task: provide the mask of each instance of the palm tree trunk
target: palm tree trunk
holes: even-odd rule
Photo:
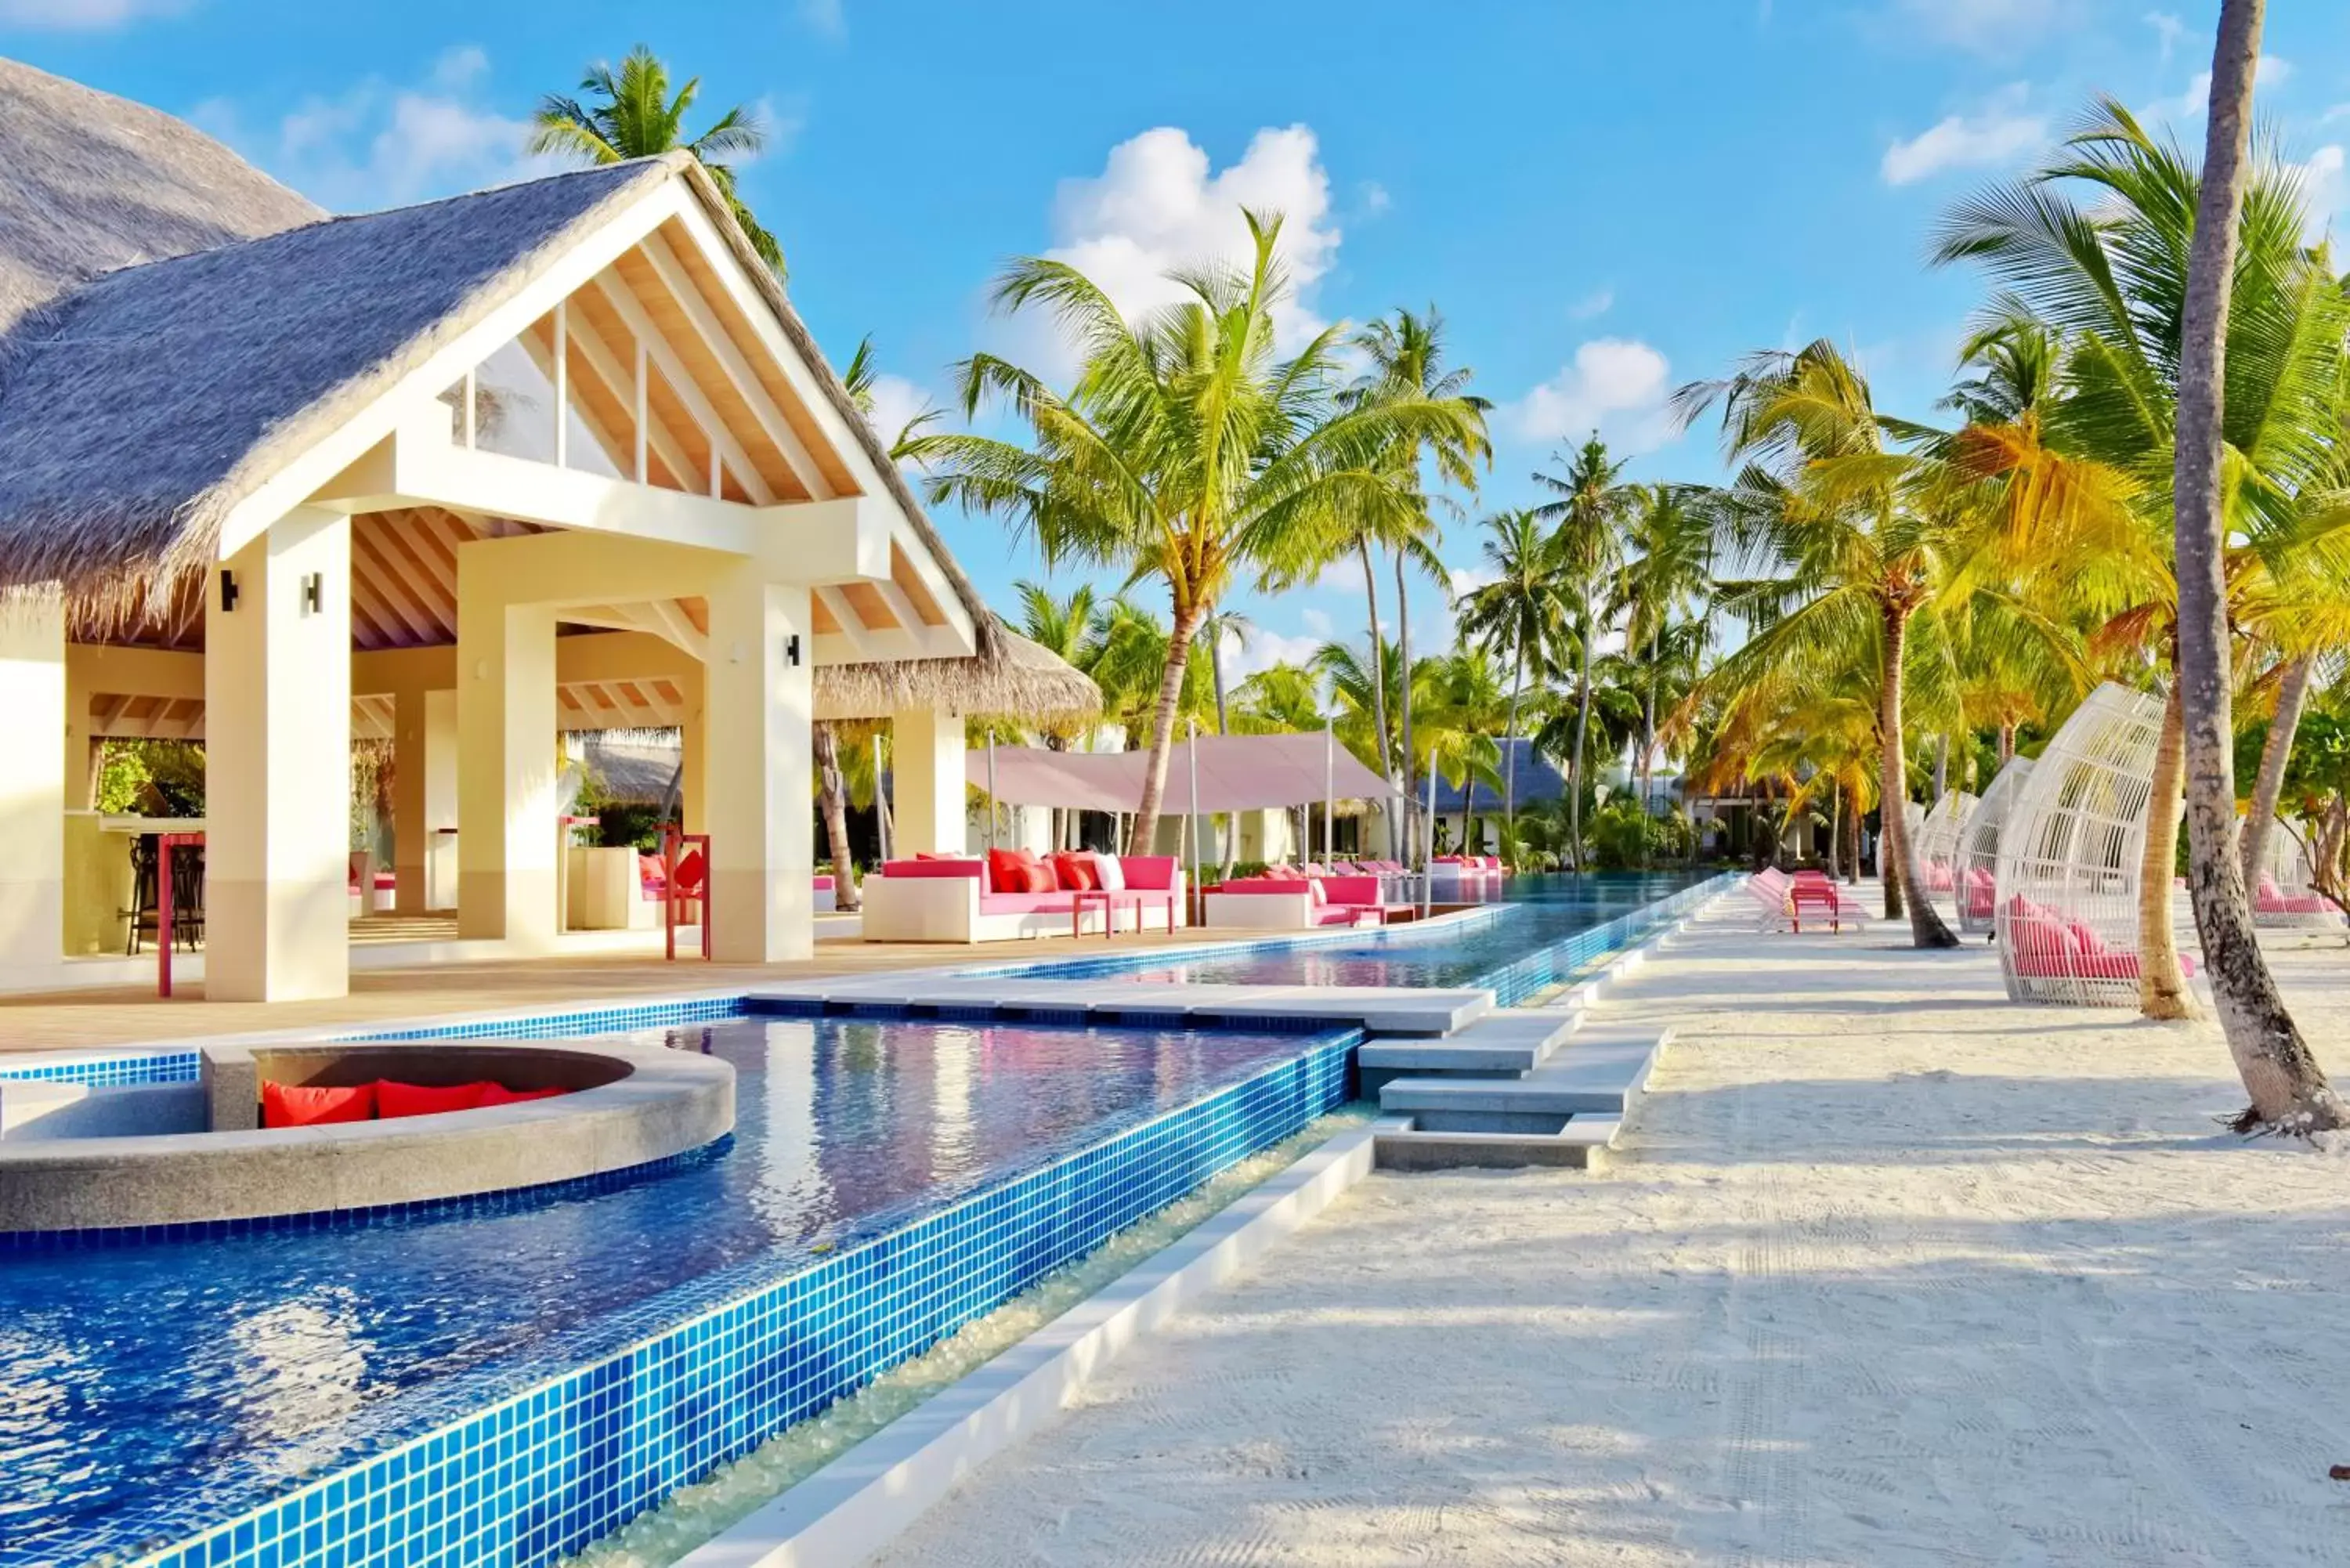
[[[2173,931],[2171,898],[2178,844],[2179,790],[2185,774],[2180,693],[2175,681],[2166,702],[2153,768],[2139,873],[2138,917],[2139,981],[2142,1015],[2159,1020],[2179,1020],[2194,1016],[2193,1003],[2180,965]]]
[[[2254,937],[2234,836],[2234,790],[2221,484],[2222,427],[2225,340],[2264,5],[2262,0],[2222,0],[2211,73],[2206,145],[2183,310],[2174,463],[2175,556],[2178,594],[2178,670],[2184,712],[2191,888],[2198,927],[2224,1033],[2251,1102],[2236,1125],[2303,1134],[2350,1125],[2350,1105],[2333,1090],[2286,1008]]]
[[[1394,556],[1399,622],[1398,660],[1400,755],[1399,771],[1402,779],[1406,850],[1402,857],[1407,866],[1414,863],[1410,848],[1417,838],[1423,847],[1433,825],[1423,824],[1414,832],[1418,811],[1411,711],[1412,664],[1409,639],[1404,550],[1399,545]]]
[[[1203,607],[1179,607],[1175,610],[1154,712],[1143,789],[1129,835],[1128,855],[1150,854],[1169,766],[1171,742],[1192,641],[1208,611]]]
[[[1569,794],[1570,845],[1575,870],[1579,874],[1584,868],[1581,808],[1588,724],[1591,703],[1590,649],[1591,635],[1590,618],[1586,610],[1579,636],[1577,713],[1573,753]]]
[[[1861,844],[1864,814],[1860,807],[1860,795],[1856,787],[1852,792],[1852,809],[1848,814],[1848,853],[1846,863],[1846,877],[1848,886],[1857,887],[1860,878]]]
[[[819,722],[811,726],[812,759],[818,775],[820,806],[826,827],[835,884],[836,908],[844,912],[857,910],[860,903],[854,875],[847,816],[846,793],[837,750],[837,736],[832,724]]]
[[[2290,660],[2282,678],[2273,715],[2262,756],[2248,812],[2241,827],[2242,875],[2246,887],[2257,887],[2298,724],[2304,705],[2314,661],[2310,655]]]
[[[1514,823],[1514,746],[1525,668],[1524,649],[1522,642],[1516,650],[1508,721],[1503,751],[1503,775],[1504,818],[1504,856],[1514,855],[1516,843]]]
[[[1948,733],[1937,737],[1937,751],[1933,779],[1934,802],[1938,803],[1943,799],[1948,790],[1948,775],[1950,746]]]
[[[1389,819],[1391,837],[1400,839],[1400,790],[1397,788],[1387,711],[1383,644],[1378,610],[1378,576],[1367,537],[1357,536],[1357,545],[1366,587],[1370,662],[1369,671],[1378,770],[1391,787]],[[1390,844],[1390,853],[1399,853],[1398,845]]]
[[[2015,755],[2015,741],[2016,726],[2012,722],[2002,722],[1998,728],[1997,749],[1997,762],[2003,768]]]
[[[1843,794],[1839,784],[1832,778],[1830,783],[1831,803],[1831,817],[1826,857],[1826,872],[1832,882],[1840,875],[1840,853],[1843,830]]]
[[[1906,906],[1915,945],[1919,948],[1957,947],[1959,939],[1948,929],[1931,901],[1921,895],[1924,880],[1915,844],[1903,819],[1902,806],[1907,798],[1906,764],[1902,737],[1902,680],[1905,662],[1908,609],[1888,605],[1884,611],[1884,670],[1881,697],[1883,836],[1879,862],[1889,886],[1898,880],[1899,899]],[[1894,893],[1888,892],[1888,919],[1893,913]]]

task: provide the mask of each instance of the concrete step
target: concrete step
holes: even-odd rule
[[[1596,1168],[1602,1165],[1622,1126],[1620,1116],[1594,1116],[1571,1117],[1554,1132],[1488,1132],[1423,1129],[1413,1117],[1393,1118],[1401,1125],[1389,1128],[1383,1120],[1374,1136],[1375,1163],[1381,1169],[1420,1171],[1456,1168]]]
[[[1637,1099],[1659,1053],[1670,1039],[1670,1028],[1616,1025],[1586,1028],[1568,1036],[1536,1066],[1513,1077],[1476,1079],[1424,1075],[1400,1075],[1388,1078],[1378,1090],[1382,1111],[1527,1116],[1624,1114]]]
[[[1384,1085],[1397,1078],[1435,1075],[1478,1080],[1513,1077],[1540,1066],[1581,1023],[1582,1012],[1572,1008],[1517,1008],[1494,1010],[1440,1039],[1372,1039],[1359,1048],[1357,1059],[1365,1096],[1379,1095]]]

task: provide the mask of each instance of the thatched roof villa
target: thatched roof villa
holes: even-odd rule
[[[686,732],[688,826],[712,835],[711,903],[719,957],[764,962],[806,953],[810,939],[809,722],[887,716],[896,728],[899,837],[909,847],[961,844],[963,712],[1085,711],[1097,699],[1081,675],[1004,632],[981,601],[701,167],[683,154],[579,171],[378,213],[330,218],[182,122],[23,66],[0,60],[0,697],[21,741],[0,754],[0,826],[16,854],[0,871],[0,983],[40,984],[64,964],[67,836],[87,806],[88,748],[101,735],[201,735],[206,746],[207,991],[219,999],[338,995],[347,985],[349,752],[355,733],[392,738],[400,909],[454,881],[461,934],[522,953],[556,946],[556,732],[673,724]]]

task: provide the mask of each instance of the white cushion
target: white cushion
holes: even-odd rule
[[[1093,858],[1097,869],[1101,888],[1110,891],[1126,890],[1121,860],[1115,855],[1096,855]]]

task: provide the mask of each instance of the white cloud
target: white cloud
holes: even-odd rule
[[[1889,185],[1905,185],[1950,169],[2000,164],[2042,147],[2049,137],[2045,119],[2024,110],[2025,88],[2017,83],[1998,93],[1973,114],[1952,114],[1912,139],[1896,141],[1886,150],[1881,164],[1881,175]]]
[[[1178,128],[1161,127],[1140,133],[1111,149],[1101,175],[1064,181],[1055,197],[1051,256],[1075,266],[1102,287],[1130,319],[1187,297],[1185,291],[1164,275],[1171,269],[1211,263],[1241,264],[1249,254],[1243,209],[1277,213],[1284,219],[1278,249],[1295,288],[1274,314],[1276,335],[1284,348],[1296,348],[1326,325],[1313,308],[1315,285],[1332,268],[1342,235],[1333,215],[1330,182],[1311,129],[1302,125],[1258,130],[1239,161],[1214,171],[1208,154]],[[1043,329],[1032,337],[1014,332],[1036,369],[1049,376],[1074,369],[1074,353]]]
[[[175,15],[187,8],[188,0],[0,0],[0,26],[36,30],[96,32],[114,30],[141,18]]]
[[[798,14],[804,25],[813,31],[826,37],[836,39],[846,37],[847,26],[843,0],[798,0]]]
[[[2185,25],[2178,16],[2168,13],[2149,12],[2141,19],[2158,34],[2161,63],[2168,65],[2185,32]]]
[[[1451,597],[1459,598],[1497,580],[1497,574],[1489,569],[1479,567],[1471,568],[1451,567],[1446,570]]]
[[[1603,315],[1611,309],[1615,302],[1613,288],[1602,287],[1575,302],[1569,308],[1568,315],[1575,319],[1587,319]]]
[[[2305,236],[2312,244],[2327,235],[2336,216],[2350,211],[2350,177],[2345,177],[2345,148],[2339,143],[2320,147],[2297,169],[2306,209]]]
[[[1665,356],[1644,341],[1623,338],[1598,338],[1582,343],[1558,374],[1498,410],[1503,427],[1529,441],[1578,441],[1596,430],[1618,452],[1643,452],[1671,442],[1679,433],[1665,404],[1670,390],[1670,367]]]
[[[1894,22],[1903,32],[1979,54],[2004,57],[2015,55],[2044,35],[2075,21],[2079,8],[2077,0],[1897,0]]]
[[[2212,74],[2207,70],[2197,73],[2182,94],[2156,100],[2138,112],[2140,119],[2149,121],[2171,119],[2189,120],[2200,119],[2208,110]],[[2288,59],[2264,54],[2258,58],[2255,73],[2255,88],[2275,89],[2282,87],[2293,75],[2293,67]]]
[[[939,405],[929,390],[904,378],[886,373],[876,376],[870,387],[874,408],[869,421],[884,444],[895,441],[910,421]]]
[[[1326,612],[1317,608],[1308,607],[1301,611],[1300,618],[1307,631],[1318,639],[1324,641],[1330,640],[1334,635],[1334,624],[1331,618]]]
[[[1252,629],[1243,639],[1240,633],[1227,628],[1222,639],[1222,662],[1227,691],[1252,675],[1279,664],[1306,664],[1327,639],[1315,636],[1294,636],[1258,627]]]
[[[478,47],[462,46],[444,51],[422,82],[402,88],[371,78],[334,97],[307,99],[271,127],[251,129],[230,101],[217,99],[197,107],[191,119],[320,204],[338,210],[367,210],[406,203],[546,173],[562,163],[525,153],[529,124],[500,114],[487,104],[488,57]]]

